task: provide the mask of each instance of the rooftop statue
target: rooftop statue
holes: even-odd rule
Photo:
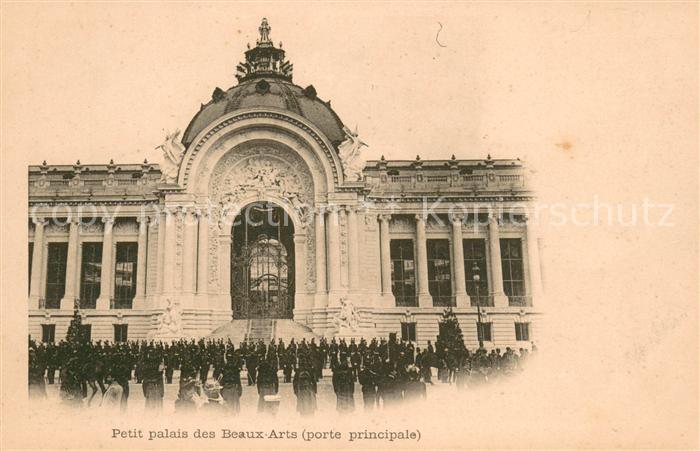
[[[155,148],[157,149],[161,149],[163,156],[161,166],[161,181],[168,183],[176,183],[180,165],[183,159],[185,152],[185,148],[179,140],[180,131],[176,130],[175,132],[166,135],[164,143]]]
[[[346,127],[342,127],[347,139],[341,143],[338,147],[340,157],[346,177],[352,181],[360,180],[364,162],[361,156],[362,147],[367,145],[359,137],[356,125],[354,132]]]

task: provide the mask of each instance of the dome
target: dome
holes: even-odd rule
[[[183,134],[182,142],[187,148],[200,132],[221,117],[237,110],[256,108],[267,108],[290,111],[305,118],[319,129],[335,147],[346,139],[343,123],[330,106],[330,102],[324,102],[317,97],[315,88],[310,85],[304,89],[292,83],[292,73],[293,65],[285,59],[285,52],[281,42],[277,48],[270,39],[270,26],[264,17],[259,29],[260,35],[255,47],[245,52],[245,60],[237,66],[239,84],[225,91],[219,88],[215,88],[210,102],[202,106],[200,110],[194,117]]]
[[[221,117],[234,111],[252,108],[269,108],[286,110],[299,115],[305,118],[319,129],[335,147],[345,140],[344,126],[337,114],[330,108],[330,102],[325,102],[316,97],[316,92],[313,86],[302,88],[284,79],[271,76],[264,77],[254,77],[242,82],[226,91],[216,88],[209,103],[205,104],[194,117],[183,134],[182,142],[187,148],[201,131]]]

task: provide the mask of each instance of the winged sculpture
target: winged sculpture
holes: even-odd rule
[[[360,179],[362,170],[364,165],[364,161],[361,156],[362,147],[368,146],[361,139],[360,140],[356,125],[354,132],[346,127],[342,127],[347,138],[338,146],[339,154],[344,170],[346,177],[353,182]]]
[[[185,148],[179,140],[180,131],[176,130],[175,132],[167,134],[166,135],[164,143],[155,148],[162,150],[161,177],[161,181],[168,183],[176,183],[180,165],[184,157],[185,152]]]

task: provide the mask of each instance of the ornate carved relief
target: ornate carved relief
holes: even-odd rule
[[[415,220],[409,217],[393,216],[389,224],[390,232],[413,233],[415,232]]]
[[[346,287],[347,289],[348,283],[347,276],[348,258],[348,221],[347,214],[340,214],[339,217],[340,243],[340,253],[341,275],[341,286]]]
[[[219,282],[219,266],[218,249],[219,245],[218,240],[219,228],[215,221],[210,222],[209,231],[208,266],[209,285],[209,289],[214,292],[218,292]]]
[[[58,224],[51,222],[46,226],[45,234],[50,235],[61,235],[69,233],[69,224]]]
[[[373,213],[366,213],[362,216],[364,216],[364,226],[366,231],[375,231],[377,228],[377,215]]]
[[[113,230],[113,234],[138,234],[138,226],[135,220],[117,220],[114,225]]]
[[[288,200],[288,205],[293,207],[303,218],[313,204],[313,179],[305,162],[295,153],[270,146],[252,146],[231,151],[216,165],[210,181],[210,199],[221,210],[244,207],[239,203],[245,198],[255,194],[262,199],[267,194],[273,194],[280,198]]]
[[[184,229],[184,215],[180,213],[175,216],[175,233],[176,237],[175,256],[175,289],[182,289],[182,277],[181,277],[183,265]]]
[[[307,228],[306,239],[306,278],[305,283],[307,292],[313,292],[315,288],[315,279],[316,281],[315,272],[315,229],[313,226]]]
[[[81,223],[80,228],[80,234],[103,234],[103,223],[98,219],[89,222]]]

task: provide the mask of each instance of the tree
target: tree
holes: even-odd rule
[[[457,318],[451,307],[445,309],[439,322],[439,333],[436,342],[437,347],[441,351],[446,348],[451,351],[462,351],[466,349],[463,338],[463,335]]]
[[[86,340],[82,325],[82,318],[78,309],[76,308],[74,311],[73,318],[71,319],[67,333],[66,339],[68,343],[74,343],[76,344],[85,342]]]

